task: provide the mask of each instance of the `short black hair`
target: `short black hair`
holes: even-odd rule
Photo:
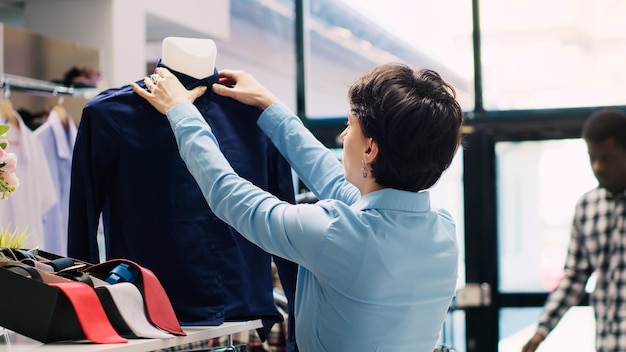
[[[585,122],[582,129],[582,138],[587,141],[593,143],[603,142],[608,139],[613,138],[622,148],[626,150],[626,112],[613,108],[603,108],[593,113]]]
[[[380,185],[400,190],[417,191],[428,189],[438,181],[442,174],[450,165],[461,142],[461,128],[464,118],[462,110],[456,99],[456,93],[453,87],[444,81],[437,72],[427,69],[416,70],[405,64],[399,63],[389,63],[374,68],[362,74],[351,86],[348,93],[351,111],[358,119],[365,137],[370,137],[377,143],[379,152],[372,165],[372,175]]]

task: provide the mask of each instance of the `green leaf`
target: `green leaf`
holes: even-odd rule
[[[5,149],[7,148],[7,143],[5,142],[0,142],[0,148]]]
[[[9,129],[9,126],[7,125],[0,125],[0,135],[1,135],[5,134]]]

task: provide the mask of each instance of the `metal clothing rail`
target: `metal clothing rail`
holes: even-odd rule
[[[0,79],[0,88],[9,91],[14,90],[34,92],[47,96],[70,96],[81,97],[89,99],[97,95],[98,89],[94,88],[82,88],[68,87],[57,83],[9,74],[4,74]]]

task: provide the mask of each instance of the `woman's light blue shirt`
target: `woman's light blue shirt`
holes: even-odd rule
[[[433,351],[456,286],[459,256],[454,221],[448,212],[431,208],[428,191],[414,192],[385,189],[361,196],[358,190],[344,179],[343,167],[334,154],[322,145],[283,103],[274,103],[259,117],[258,124],[286,158],[299,176],[321,201],[314,204],[294,205],[281,201],[236,175],[220,151],[216,139],[196,108],[191,104],[181,104],[168,111],[167,115],[177,140],[181,155],[203,192],[208,203],[216,215],[239,231],[245,237],[267,251],[300,264],[296,296],[296,333],[299,349],[304,352],[337,351]]]

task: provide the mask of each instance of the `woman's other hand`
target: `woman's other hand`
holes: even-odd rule
[[[533,352],[537,350],[538,346],[542,343],[545,338],[546,337],[542,334],[538,332],[536,332],[532,338],[523,346],[522,351],[523,352]]]
[[[228,97],[236,100],[248,105],[252,105],[264,110],[278,100],[269,90],[262,85],[250,74],[244,71],[236,70],[221,70],[219,73],[219,84],[213,84],[212,90],[217,94]]]
[[[191,90],[186,89],[174,75],[166,68],[158,67],[153,75],[144,78],[148,92],[135,83],[131,83],[132,89],[140,96],[145,99],[160,112],[165,115],[172,107],[182,103],[192,103],[206,91],[207,87],[203,86],[198,86]]]

